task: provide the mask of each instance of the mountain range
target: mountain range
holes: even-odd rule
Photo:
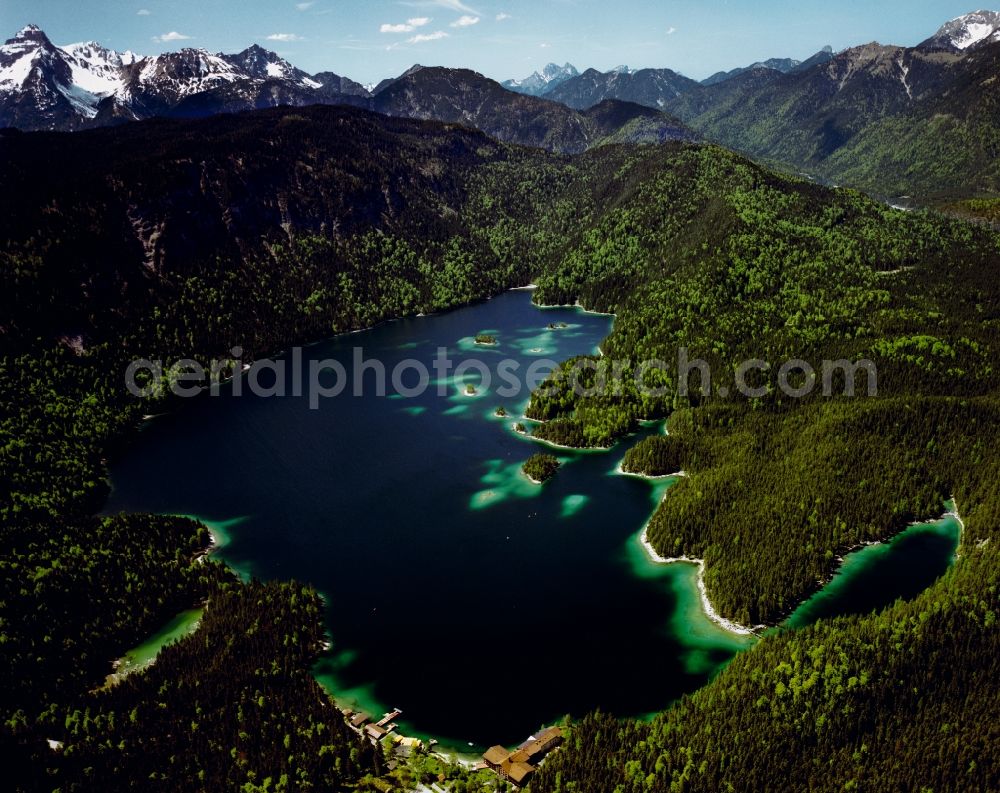
[[[545,94],[567,80],[579,75],[579,71],[572,64],[566,63],[563,67],[554,63],[550,63],[540,71],[535,72],[527,78],[506,80],[500,84],[508,90],[535,96],[541,96]]]
[[[357,84],[328,72],[313,78],[278,56],[256,45],[234,55],[212,54],[195,48],[146,58],[131,52],[119,53],[92,42],[56,47],[39,27],[30,24],[0,47],[0,125],[30,130],[47,129],[71,130],[157,116],[193,116],[282,104],[351,103],[352,98],[368,96],[366,90]]]
[[[37,26],[27,26],[0,48],[0,125],[29,130],[75,130],[153,117],[193,118],[283,105],[346,104],[396,116],[471,125],[502,141],[546,148],[562,153],[577,153],[609,140],[655,142],[699,136],[824,181],[852,185],[885,195],[962,196],[1000,191],[996,66],[1000,47],[1000,12],[977,11],[949,21],[916,48],[869,43],[835,53],[828,46],[804,62],[779,57],[714,75],[700,83],[667,68],[632,69],[623,65],[607,72],[551,64],[527,78],[498,83],[470,70],[417,66],[370,89],[330,71],[309,75],[274,53],[255,45],[237,54],[214,54],[195,48],[150,57],[112,51],[94,42],[56,47]],[[608,101],[625,104],[590,110]]]
[[[964,195],[995,193],[1000,187],[997,152],[1000,139],[1000,90],[996,78],[1000,55],[1000,15],[977,12],[948,23],[932,37],[914,48],[869,43],[836,53],[825,63],[783,74],[773,70],[753,70],[717,84],[700,87],[662,106],[705,137],[763,160],[798,170],[832,183],[847,184],[889,196],[913,195],[928,199]]]
[[[702,81],[702,85],[708,86],[723,82],[746,72],[760,69],[788,73],[808,70],[818,64],[827,62],[833,58],[833,50],[832,46],[827,46],[805,61],[788,58],[772,58],[767,60],[731,70],[718,72]]]
[[[892,198],[911,197],[932,201],[1000,192],[1000,90],[996,76],[1000,67],[1000,12],[977,11],[947,22],[935,34],[913,48],[871,42],[835,53],[827,47],[803,63],[777,59],[713,76],[699,84],[665,68],[630,73],[586,71],[548,91],[544,96],[581,109],[612,97],[666,111],[706,138],[778,166],[830,183],[847,184]]]
[[[329,71],[309,76],[276,54],[255,45],[237,54],[215,54],[192,48],[152,57],[112,51],[94,42],[57,48],[37,26],[27,26],[0,48],[0,125],[29,130],[76,130],[154,117],[192,118],[278,106],[351,105],[400,117],[435,120],[473,126],[502,141],[547,148],[563,153],[579,153],[609,138],[647,143],[695,137],[683,124],[663,114],[609,98],[610,107],[583,113],[557,102],[506,90],[498,83],[470,70],[415,66],[397,78],[383,81],[373,91]]]

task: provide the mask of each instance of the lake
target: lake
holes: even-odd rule
[[[669,485],[616,474],[626,450],[647,433],[664,431],[657,423],[607,452],[555,451],[564,467],[542,488],[520,475],[521,463],[545,447],[512,431],[529,397],[501,398],[474,375],[439,379],[428,392],[412,397],[340,394],[310,409],[308,396],[273,398],[232,395],[232,386],[185,401],[181,409],[147,424],[128,453],[113,468],[109,512],[138,511],[196,516],[226,539],[220,555],[243,575],[308,582],[323,593],[332,648],[316,664],[315,674],[339,702],[375,714],[401,707],[401,731],[462,747],[517,743],[543,724],[599,708],[621,716],[646,717],[701,686],[749,641],[723,631],[701,611],[694,565],[653,565],[638,542],[641,530]],[[505,359],[525,369],[534,362],[594,353],[610,331],[612,319],[571,308],[537,309],[524,290],[446,314],[401,320],[305,348],[305,361],[332,359],[350,370],[356,347],[391,370],[405,360],[421,361],[429,370],[440,347],[457,362],[473,356],[494,367]],[[478,346],[473,339],[482,332],[496,337],[496,346]],[[511,416],[494,415],[502,403]]]

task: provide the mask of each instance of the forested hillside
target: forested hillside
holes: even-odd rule
[[[72,136],[5,134],[0,140],[0,166],[4,182],[0,263],[3,301],[0,496],[2,521],[0,660],[7,682],[2,699],[3,739],[15,788],[105,789],[337,789],[380,771],[380,757],[348,729],[309,674],[323,631],[315,594],[298,586],[244,584],[217,564],[196,562],[209,542],[206,529],[185,521],[145,515],[93,520],[107,493],[105,462],[145,413],[172,407],[134,399],[123,390],[125,365],[133,358],[216,357],[240,344],[249,360],[285,346],[403,315],[461,305],[530,279],[547,250],[547,237],[525,221],[565,188],[569,167],[547,155],[501,147],[478,133],[342,110],[316,108],[197,123],[161,122]],[[109,691],[100,691],[112,661],[183,609],[208,602],[202,627],[144,672],[136,673]],[[519,196],[505,221],[497,217],[491,196]]]
[[[951,791],[996,790],[999,784],[997,700],[1000,695],[996,615],[999,561],[995,540],[961,560],[941,582],[910,603],[900,603],[876,616],[822,621],[807,629],[772,635],[736,658],[713,682],[648,723],[618,721],[602,713],[589,716],[575,728],[571,744],[545,763],[530,788],[537,793],[639,792],[798,790],[900,790]],[[992,530],[998,515],[993,507],[967,522],[975,537]]]
[[[658,551],[705,557],[708,593],[722,614],[746,622],[774,622],[835,569],[837,556],[861,541],[889,536],[908,521],[939,516],[953,494],[967,523],[959,564],[920,599],[877,615],[822,623],[801,633],[769,635],[701,692],[644,726],[591,716],[544,766],[534,789],[574,791],[844,787],[856,779],[918,780],[935,790],[997,787],[996,675],[997,353],[1000,318],[1000,242],[987,228],[887,209],[861,196],[779,176],[719,148],[677,143],[654,147],[606,146],[574,159],[505,146],[467,129],[390,119],[350,109],[310,108],[192,122],[158,122],[73,135],[0,135],[0,276],[2,377],[0,461],[3,581],[0,662],[31,687],[2,696],[3,741],[16,745],[15,786],[84,789],[98,777],[113,789],[339,789],[381,769],[306,674],[322,634],[316,595],[300,585],[242,583],[217,565],[195,561],[208,540],[203,529],[187,521],[137,516],[95,520],[106,491],[105,462],[145,412],[169,408],[125,395],[121,376],[130,358],[214,357],[242,345],[247,359],[395,316],[445,309],[536,279],[537,300],[618,312],[606,358],[676,361],[679,346],[711,364],[718,385],[731,386],[736,362],[870,358],[878,365],[878,395],[792,400],[780,394],[772,368],[751,400],[694,382],[690,397],[643,397],[628,383],[618,392],[582,400],[564,388],[531,402],[536,436],[573,445],[610,445],[646,418],[669,417],[670,438],[629,455],[637,472],[681,467],[691,478],[670,490],[649,528]],[[113,659],[181,609],[208,601],[204,625],[150,668],[108,691],[98,691]]]
[[[711,388],[694,373],[688,398],[643,398],[629,379],[605,396],[579,398],[557,374],[554,394],[536,394],[529,409],[538,437],[572,445],[607,445],[646,419],[668,416],[669,437],[647,439],[625,458],[625,469],[655,475],[683,471],[688,475],[670,489],[648,526],[648,538],[660,555],[704,558],[707,593],[722,614],[745,624],[776,623],[832,574],[842,554],[863,542],[885,539],[914,521],[939,517],[952,495],[965,522],[960,558],[951,572],[912,603],[901,603],[880,614],[823,622],[805,631],[771,633],[730,665],[714,682],[646,726],[593,715],[579,727],[569,747],[545,763],[532,791],[825,790],[861,789],[988,790],[1000,785],[997,724],[998,579],[996,525],[1000,515],[998,359],[1000,320],[1000,252],[995,234],[929,215],[896,213],[853,193],[828,191],[775,177],[717,149],[689,149],[647,168],[643,181],[619,170],[617,202],[539,281],[538,299],[618,312],[614,330],[592,365],[615,359],[676,361],[678,348],[709,363],[715,379]],[[843,373],[833,378],[834,398],[821,397],[820,361],[868,359],[878,364],[877,396],[861,373],[856,398],[843,398]],[[778,388],[776,367],[792,357],[816,366],[816,392],[795,400]],[[749,383],[760,390],[750,399],[733,392],[734,370],[748,357],[772,362]],[[793,388],[808,384],[801,375],[790,379]]]

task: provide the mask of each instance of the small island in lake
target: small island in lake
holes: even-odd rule
[[[547,328],[549,331],[562,330],[567,329],[569,327],[567,323],[563,322],[559,322],[557,323],[550,323]]]
[[[527,429],[523,423],[518,422],[513,426],[514,431],[520,434],[527,434]]]
[[[465,394],[468,396],[476,396],[477,392],[476,388],[472,384],[468,384],[465,388]]]
[[[553,477],[562,464],[554,456],[546,454],[535,454],[524,463],[522,470],[535,483],[542,484]]]
[[[501,406],[495,410],[495,416],[499,418],[505,418],[509,415],[505,407]]]
[[[498,342],[495,336],[487,334],[478,334],[475,338],[475,344],[482,346],[495,346]]]

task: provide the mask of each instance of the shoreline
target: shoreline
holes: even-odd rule
[[[613,446],[605,447],[575,447],[567,446],[543,439],[526,432],[527,433],[515,433],[525,437],[536,443],[548,446],[554,449],[582,453],[605,453],[610,451],[614,448]]]
[[[955,561],[961,559],[966,533],[966,527],[964,521],[960,515],[956,497],[953,494],[949,499],[952,509],[945,513],[945,518],[950,517],[954,518],[959,526],[959,541],[955,553]]]
[[[689,478],[689,475],[683,470],[675,473],[660,475],[652,475],[640,473],[628,472],[623,470],[624,458],[614,470],[613,474],[641,479],[648,481],[664,481],[670,479]]]
[[[650,563],[658,565],[689,564],[698,566],[697,586],[703,611],[706,617],[713,623],[727,632],[739,636],[751,636],[760,637],[761,632],[771,626],[761,625],[749,627],[723,617],[715,608],[710,600],[704,578],[705,568],[705,560],[687,556],[663,557],[652,545],[648,536],[648,530],[652,519],[652,515],[644,526],[639,536],[639,541]],[[640,474],[630,474],[622,470],[623,459],[616,468],[617,475],[633,477],[650,481],[662,481],[673,478],[688,478],[687,474],[683,471],[676,474],[656,477]]]
[[[640,536],[640,542],[645,551],[648,558],[652,563],[665,565],[674,564],[689,564],[698,566],[697,585],[703,611],[708,619],[727,632],[741,636],[760,636],[762,630],[766,630],[769,626],[761,625],[750,627],[737,623],[724,617],[716,611],[708,596],[707,587],[704,580],[705,562],[701,559],[685,556],[665,558],[657,552],[648,539],[648,522]]]
[[[617,317],[616,314],[609,312],[603,312],[587,309],[578,299],[573,307],[582,311],[583,313],[591,315],[611,317]]]
[[[833,583],[836,578],[844,572],[844,565],[850,556],[870,548],[883,547],[888,547],[908,532],[919,527],[934,526],[950,518],[954,518],[959,525],[959,535],[958,542],[953,559],[953,563],[958,561],[961,557],[961,552],[965,534],[965,527],[964,522],[958,513],[957,505],[953,496],[948,501],[955,505],[955,509],[944,512],[940,517],[928,519],[907,524],[905,528],[888,537],[878,540],[867,540],[857,543],[847,550],[836,556],[837,568],[829,575],[822,579],[817,579],[817,587],[786,613],[785,612],[777,625],[783,625],[806,604]]]
[[[693,564],[699,566],[698,581],[699,592],[704,610],[710,620],[726,630],[737,635],[749,635],[760,636],[761,632],[775,626],[761,625],[752,627],[745,626],[723,617],[715,610],[710,601],[704,579],[705,560],[687,556],[673,557],[664,557],[658,553],[648,539],[648,521],[639,538],[648,558],[655,564],[669,564],[682,563]],[[782,625],[793,614],[819,592],[826,588],[842,572],[843,564],[850,555],[868,548],[888,545],[905,532],[919,526],[933,525],[949,518],[955,519],[960,528],[959,543],[955,553],[955,561],[961,558],[961,550],[965,535],[965,524],[959,513],[956,500],[952,496],[949,500],[954,508],[943,513],[941,517],[913,523],[891,537],[880,540],[868,540],[858,543],[835,557],[838,563],[837,568],[826,579],[817,581],[818,588],[803,599],[785,616],[776,625]],[[652,477],[624,473],[628,476],[635,476],[655,482]]]
[[[570,304],[534,304],[536,308],[543,310],[566,309],[575,309],[585,314],[617,318],[616,314],[609,312],[604,312],[588,309],[578,300],[574,303]]]

